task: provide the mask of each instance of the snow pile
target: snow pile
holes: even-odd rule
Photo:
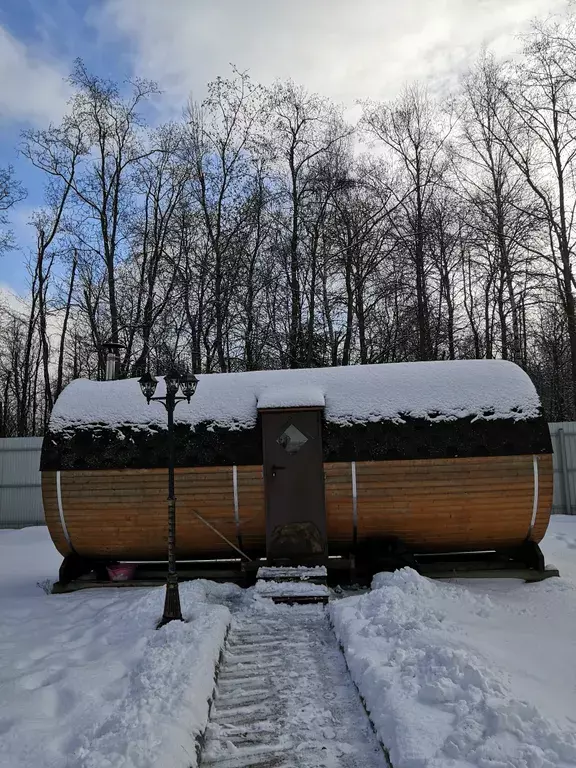
[[[214,688],[216,666],[224,640],[230,614],[225,607],[199,605],[197,590],[192,590],[193,584],[184,584],[181,593],[182,599],[195,606],[186,613],[187,624],[173,622],[161,631],[152,631],[146,636],[134,635],[136,646],[140,645],[142,652],[121,688],[123,695],[105,718],[78,737],[74,753],[78,767],[97,768],[107,765],[159,768],[189,767],[196,764],[196,740],[204,731],[208,718],[208,701]],[[141,600],[147,608],[151,603],[160,604],[155,596]],[[111,692],[116,697],[118,687]]]
[[[516,365],[499,359],[385,364],[317,369],[283,370],[242,373],[201,375],[196,393],[189,404],[182,402],[175,412],[175,420],[194,426],[202,423],[229,429],[252,428],[256,423],[258,408],[324,406],[327,421],[343,425],[376,421],[391,421],[399,424],[407,417],[438,421],[462,418],[522,420],[537,417],[540,413],[539,399],[530,378]],[[85,425],[163,427],[166,422],[165,410],[159,402],[146,403],[136,379],[106,382],[75,380],[61,394],[52,413],[50,427],[53,433]],[[157,394],[163,394],[164,382],[159,378]]]
[[[408,568],[392,574],[378,574],[370,593],[331,604],[331,615],[352,675],[362,695],[382,743],[389,749],[393,768],[555,768],[576,766],[576,677],[574,661],[576,650],[576,584],[562,578],[531,586],[515,582],[483,582],[462,586],[430,581]]]
[[[0,558],[0,644],[3,662],[0,668],[0,768],[189,768],[197,764],[196,739],[204,730],[208,716],[208,700],[214,688],[214,673],[230,618],[228,608],[215,604],[232,591],[242,594],[238,587],[199,582],[181,584],[181,599],[187,623],[174,622],[157,631],[154,627],[162,612],[164,593],[163,588],[91,590],[58,596],[46,595],[34,582],[56,578],[59,559],[45,528],[0,532],[0,552],[4,557]]]

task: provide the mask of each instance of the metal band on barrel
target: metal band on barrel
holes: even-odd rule
[[[357,489],[356,466],[356,462],[352,460],[351,465],[352,487],[352,501],[353,523],[353,544],[356,545],[357,539]]]
[[[537,515],[538,508],[539,486],[539,477],[538,460],[538,456],[533,455],[533,465],[534,485],[533,508],[531,521],[530,525],[529,534],[531,534],[535,524]]]
[[[240,549],[242,546],[242,541],[240,531],[239,506],[238,487],[238,479],[237,466],[233,465],[232,471],[233,483],[233,493],[234,515],[236,527],[237,535],[237,539]]]
[[[60,520],[62,529],[65,539],[72,551],[74,550],[67,528],[65,520],[62,501],[61,484],[61,472],[58,470],[56,473],[56,480],[57,500],[59,515]]]

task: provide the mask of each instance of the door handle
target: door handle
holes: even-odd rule
[[[285,466],[273,465],[271,467],[271,471],[272,477],[275,477],[278,470],[284,470],[285,468]]]

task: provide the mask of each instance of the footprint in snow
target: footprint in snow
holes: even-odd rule
[[[14,725],[15,721],[8,718],[0,718],[0,736],[6,734]]]
[[[64,670],[60,669],[54,670],[44,670],[23,676],[19,681],[22,688],[26,690],[32,691],[52,685],[58,682],[64,678],[66,674]]]

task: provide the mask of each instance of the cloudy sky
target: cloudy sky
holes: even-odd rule
[[[201,99],[207,81],[229,71],[230,62],[262,82],[289,77],[352,108],[357,98],[387,99],[393,97],[405,83],[417,79],[447,87],[484,44],[504,56],[518,47],[514,36],[536,16],[565,12],[570,0],[73,0],[2,0],[0,7],[0,165],[13,164],[30,192],[28,198],[14,213],[14,228],[20,240],[25,242],[30,211],[42,198],[41,184],[14,152],[22,127],[42,127],[62,117],[69,94],[65,80],[75,58],[81,56],[92,70],[104,76],[120,79],[135,74],[157,80],[164,92],[156,107],[158,120],[178,114],[190,94]],[[0,259],[0,282],[24,292],[26,279],[22,253],[13,253]]]

